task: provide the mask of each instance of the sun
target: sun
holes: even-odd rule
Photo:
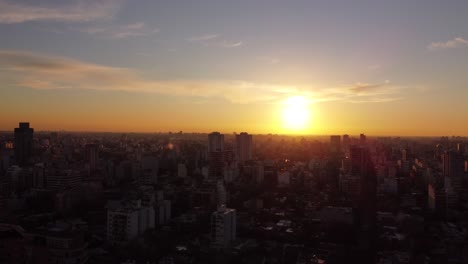
[[[283,127],[288,131],[297,133],[298,132],[303,132],[309,128],[311,120],[311,113],[309,105],[309,101],[303,96],[294,96],[287,98],[284,102],[284,107],[282,111],[282,115]]]

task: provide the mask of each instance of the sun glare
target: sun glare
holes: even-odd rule
[[[283,125],[286,130],[295,133],[299,132],[303,132],[309,128],[311,120],[310,115],[311,114],[308,100],[303,96],[293,96],[288,98],[284,102],[284,107],[282,111]]]

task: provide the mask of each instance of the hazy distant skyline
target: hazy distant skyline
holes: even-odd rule
[[[131,132],[177,131],[198,132],[222,131],[227,133],[240,130],[255,133],[340,134],[399,135],[468,135],[468,76],[466,72],[468,66],[468,1],[402,1],[336,1],[332,0],[314,1],[224,1],[80,0],[68,1],[48,0],[8,1],[0,0],[0,99],[0,130],[10,130],[21,121],[27,121],[37,130],[102,131]],[[283,102],[294,95],[307,98],[312,120],[309,127],[296,131],[285,130],[281,120]]]

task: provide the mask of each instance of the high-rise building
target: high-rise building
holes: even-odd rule
[[[217,183],[216,187],[217,201],[217,205],[220,206],[225,205],[227,202],[227,193],[226,189],[224,185],[224,181],[222,180],[218,180]]]
[[[236,239],[236,210],[227,208],[223,204],[223,206],[218,207],[218,210],[212,213],[211,220],[211,230],[212,246],[215,248],[226,248],[231,246]]]
[[[107,218],[107,240],[113,244],[122,244],[130,241],[150,228],[154,228],[155,224],[155,212],[153,207],[149,206],[141,206],[141,200],[135,200],[133,201],[116,201],[108,203]]]
[[[32,155],[33,139],[33,135],[34,131],[27,122],[20,122],[19,127],[14,129],[14,134],[15,138],[14,142],[16,163],[21,166],[27,165],[29,160]]]
[[[360,145],[362,146],[366,145],[367,141],[367,138],[365,134],[360,134]]]
[[[366,172],[368,165],[369,160],[370,162],[369,153],[367,149],[367,148],[355,146],[352,146],[350,149],[351,172],[351,174],[356,175],[361,175]]]
[[[253,150],[252,141],[252,136],[245,132],[243,132],[239,134],[241,135],[236,135],[236,155],[239,162],[244,162],[250,160],[252,160],[252,148]]]
[[[179,163],[177,169],[177,174],[179,178],[186,178],[187,176],[187,166],[183,163]]]
[[[168,224],[171,218],[171,201],[169,200],[158,200],[154,208],[155,208],[155,217],[156,225],[160,225],[159,226]]]
[[[36,189],[45,189],[47,185],[46,174],[46,169],[44,163],[38,163],[34,165],[33,172],[33,178],[32,187]]]
[[[443,167],[443,175],[445,179],[445,177],[454,178],[459,178],[463,177],[464,173],[464,159],[463,155],[458,152],[452,151],[447,151],[442,155]]]
[[[408,151],[406,149],[402,149],[401,153],[402,159],[402,161],[407,161],[408,155]]]
[[[347,134],[346,134],[342,136],[342,146],[343,150],[347,151],[349,148],[351,144],[351,140],[349,135]]]
[[[98,145],[96,144],[87,144],[85,147],[85,154],[86,162],[88,163],[90,172],[92,172],[96,170],[97,169],[98,157]]]
[[[363,146],[353,146],[350,150],[351,170],[351,174],[359,177],[360,192],[357,205],[359,218],[360,239],[360,243],[363,249],[368,250],[373,247],[373,239],[375,235],[376,225],[376,218],[377,180],[374,166],[372,162],[369,150]]]
[[[149,185],[158,183],[157,182],[159,166],[159,162],[157,157],[152,155],[146,155],[142,157],[141,164],[141,170],[140,183]]]
[[[218,132],[213,132],[208,135],[208,152],[215,152],[224,151],[224,134],[222,134]]]
[[[341,152],[341,136],[337,135],[334,135],[330,136],[330,149],[331,153],[337,153]]]
[[[46,188],[51,191],[56,191],[68,189],[75,189],[79,186],[82,181],[82,177],[79,171],[75,170],[68,169],[46,168],[45,171],[45,178]]]
[[[462,154],[458,152],[454,151],[447,151],[442,155],[443,165],[444,186],[444,190],[446,194],[446,212],[448,216],[451,216],[460,203],[460,199],[463,187],[464,169],[464,158]]]
[[[224,135],[218,132],[214,132],[208,135],[208,149],[209,171],[209,176],[213,178],[219,178],[223,177],[224,168],[225,162],[224,139]]]

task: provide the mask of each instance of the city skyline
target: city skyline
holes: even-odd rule
[[[0,45],[0,74],[1,86],[0,131],[10,131],[21,121],[30,122],[36,131],[147,132],[181,131],[209,133],[213,131],[228,133],[246,131],[252,134],[286,134],[317,135],[365,133],[372,136],[467,136],[468,127],[466,116],[468,105],[464,102],[468,95],[468,78],[464,71],[468,66],[468,33],[466,12],[468,2],[408,1],[379,2],[373,1],[255,1],[126,1],[120,0],[84,1],[10,1],[0,0],[0,34],[5,37]]]

